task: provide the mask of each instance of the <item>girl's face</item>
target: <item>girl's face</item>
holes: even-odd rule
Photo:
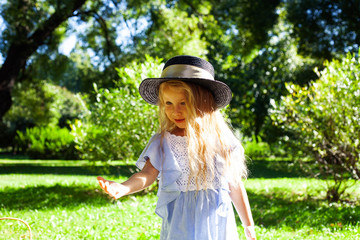
[[[185,129],[186,127],[187,114],[186,101],[186,97],[183,90],[178,89],[174,87],[168,87],[163,90],[163,98],[165,106],[165,113],[169,120],[174,123],[177,127],[181,129]]]

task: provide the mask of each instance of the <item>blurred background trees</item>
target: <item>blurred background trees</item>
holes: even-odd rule
[[[335,96],[326,92],[327,87],[313,88],[326,79],[322,71],[339,62],[347,66],[343,70],[350,81],[355,81],[357,74],[350,60],[345,60],[348,53],[357,60],[360,31],[360,3],[356,0],[327,1],[319,0],[244,0],[240,1],[158,0],[149,1],[117,0],[61,0],[42,1],[38,0],[0,1],[0,120],[0,142],[2,150],[32,153],[33,157],[55,158],[60,155],[47,154],[56,146],[60,149],[72,148],[71,158],[80,158],[106,160],[131,158],[139,152],[146,137],[156,130],[157,121],[154,110],[145,105],[135,90],[141,78],[158,75],[156,66],[174,55],[183,54],[194,55],[208,59],[215,67],[216,78],[228,83],[235,94],[227,112],[234,128],[240,132],[244,142],[248,142],[248,149],[254,149],[254,156],[260,152],[265,155],[288,155],[299,150],[293,145],[287,145],[288,141],[298,142],[302,135],[289,126],[285,129],[273,114],[274,106],[283,106],[285,114],[303,101],[310,105],[311,98],[287,106],[284,100],[295,96],[292,86],[312,94],[325,94],[336,102]],[[303,155],[318,159],[333,158],[331,154],[325,157],[321,142],[315,142],[321,152],[300,150]],[[65,137],[48,139],[40,136],[45,136],[47,127]],[[340,95],[351,99],[358,94],[358,84],[349,84],[355,89]],[[150,126],[149,131],[137,132],[133,129],[138,127],[134,119],[137,115],[142,126]],[[339,76],[333,77],[330,85],[337,84]],[[328,140],[342,149],[343,145],[337,141]],[[332,132],[331,139],[338,138],[339,132]],[[311,117],[307,111],[300,111],[306,114],[300,118]],[[359,155],[354,154],[354,161],[359,163]],[[353,149],[359,150],[359,145],[351,145]],[[144,113],[143,109],[148,109],[150,116]],[[310,132],[319,125],[309,127]],[[284,113],[277,112],[279,118]],[[330,124],[323,121],[318,124]],[[35,149],[41,149],[37,155]]]

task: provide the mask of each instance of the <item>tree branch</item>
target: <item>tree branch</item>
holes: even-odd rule
[[[5,60],[0,69],[0,121],[3,115],[8,111],[11,106],[11,90],[20,72],[26,65],[27,59],[38,49],[60,24],[72,16],[73,12],[81,7],[87,0],[75,0],[73,1],[68,1],[69,4],[61,8],[59,8],[44,22],[36,29],[32,35],[24,39],[19,39],[11,43]]]
[[[111,53],[112,43],[109,34],[109,29],[108,29],[106,24],[106,20],[95,11],[93,10],[89,10],[91,11],[82,11],[78,14],[81,14],[89,16],[93,16],[99,24],[101,29],[104,33],[104,37],[106,44],[105,52],[108,59],[111,63],[115,63],[114,62],[111,58]]]

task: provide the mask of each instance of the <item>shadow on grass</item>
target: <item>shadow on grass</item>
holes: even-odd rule
[[[100,204],[101,197],[94,191],[96,190],[89,187],[81,186],[62,186],[57,184],[53,186],[42,186],[18,188],[5,187],[0,193],[0,207],[9,210],[28,210],[43,209],[54,208],[75,207],[80,204]]]
[[[356,225],[360,215],[360,205],[332,205],[324,204],[322,200],[306,199],[295,201],[287,198],[280,192],[262,194],[248,191],[248,193],[251,203],[254,220],[257,225],[261,225],[266,228],[284,228],[299,229],[308,226],[313,228],[334,227],[340,228],[348,224]],[[72,209],[84,204],[90,206],[103,206],[107,205],[111,202],[110,198],[99,189],[89,186],[69,186],[55,185],[53,186],[42,186],[19,188],[6,188],[0,192],[0,209],[13,210],[33,210],[52,209],[56,208],[63,209]],[[145,197],[146,193],[142,192],[137,194],[138,197]],[[125,197],[121,201],[127,202],[128,197]],[[239,225],[242,223],[237,219]]]
[[[106,205],[113,200],[98,187],[84,186],[75,185],[67,186],[57,184],[53,186],[35,186],[20,188],[16,188],[6,187],[0,191],[0,209],[13,210],[35,210],[59,208],[66,208],[70,209],[78,207],[80,205],[86,205],[97,206]],[[141,196],[146,195],[146,192],[139,192],[134,195]],[[123,197],[121,201],[126,201],[130,196]]]
[[[105,168],[100,166],[94,166],[90,167],[82,166],[46,166],[34,164],[24,164],[0,164],[0,174],[48,174],[71,175],[89,175],[110,174],[116,176],[122,176],[129,177],[139,169],[134,165],[109,166],[107,173]],[[286,177],[288,178],[301,177],[306,176],[298,165],[290,161],[277,161],[255,160],[249,163],[250,177],[253,178],[282,178]]]
[[[14,165],[8,164],[2,164],[0,168],[0,174],[47,174],[70,175],[86,175],[95,176],[101,174],[108,174],[118,176],[124,176],[128,177],[137,171],[137,167],[134,165],[112,166],[107,169],[103,167],[98,166],[94,167],[94,166],[89,167],[73,166],[41,166],[34,164],[18,164]]]
[[[283,228],[300,229],[306,226],[316,229],[316,228],[320,229],[324,227],[333,228],[341,228],[347,225],[357,225],[360,218],[360,205],[342,204],[327,204],[321,199],[312,199],[292,200],[285,198],[281,192],[277,192],[262,194],[255,193],[251,191],[248,191],[253,217],[256,224],[264,226],[266,228]],[[241,224],[239,218],[237,218],[237,225]]]
[[[25,155],[21,154],[14,154],[10,152],[0,152],[0,159],[11,159],[24,160],[29,159],[29,157]]]
[[[302,177],[306,176],[306,175],[297,162],[289,161],[276,161],[258,160],[255,160],[248,162],[248,166],[250,174],[249,175],[250,178],[295,178]]]

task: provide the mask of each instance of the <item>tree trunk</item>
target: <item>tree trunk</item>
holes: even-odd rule
[[[10,108],[12,104],[11,93],[10,94],[10,89],[3,89],[5,90],[0,90],[0,121],[5,114]]]
[[[40,23],[38,29],[36,29],[32,35],[25,39],[18,39],[11,43],[5,61],[0,69],[0,122],[5,114],[10,108],[12,104],[11,95],[11,90],[15,83],[21,70],[25,68],[26,62],[31,55],[38,49],[60,24],[72,16],[74,11],[80,8],[87,0],[74,0],[72,1],[67,1],[68,4],[58,8],[44,23]]]

